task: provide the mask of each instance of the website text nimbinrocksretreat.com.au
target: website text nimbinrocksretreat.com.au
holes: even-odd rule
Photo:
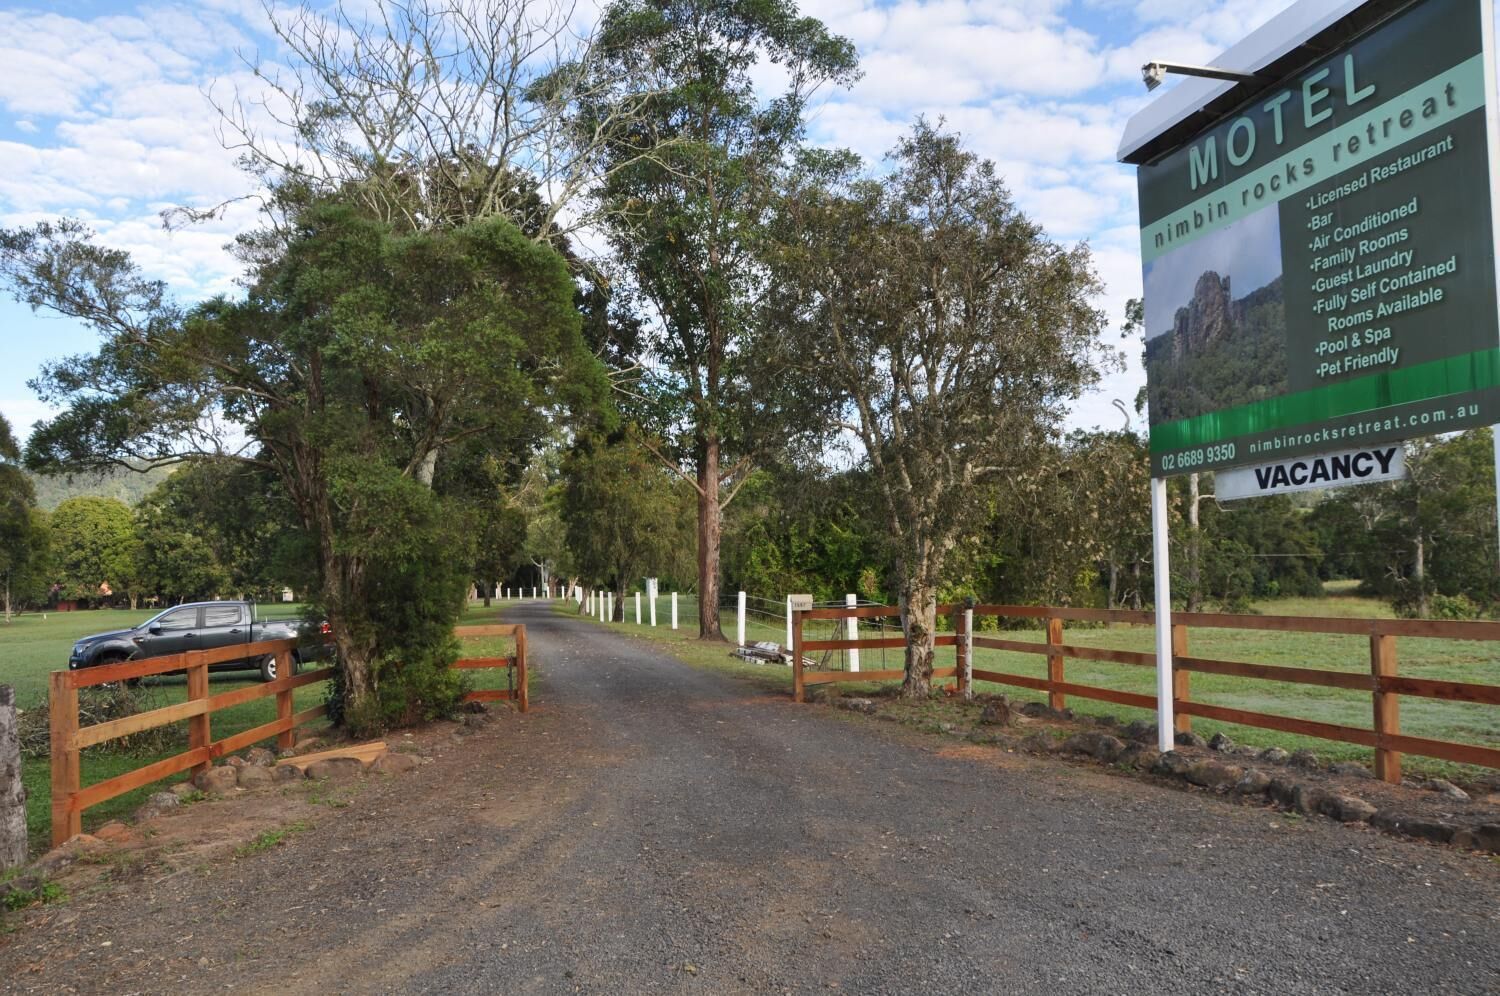
[[[1455,407],[1435,407],[1426,411],[1405,415],[1382,415],[1343,426],[1327,427],[1307,432],[1269,433],[1252,438],[1248,445],[1249,455],[1272,454],[1287,448],[1324,443],[1354,442],[1369,434],[1394,432],[1408,429],[1425,434],[1441,430],[1440,426],[1449,421],[1478,416],[1478,405],[1462,404]]]

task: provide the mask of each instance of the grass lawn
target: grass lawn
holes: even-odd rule
[[[1209,704],[1364,728],[1372,726],[1372,705],[1369,693],[1228,676],[1193,674],[1192,699]],[[1369,673],[1369,638],[1356,636],[1203,629],[1189,631],[1189,649],[1195,656],[1284,666]],[[696,604],[689,598],[679,598],[679,631],[668,629],[667,598],[659,600],[657,629],[634,624],[634,601],[627,596],[625,622],[610,625],[644,637],[688,663],[729,671],[769,687],[791,689],[790,668],[733,661],[726,646],[697,641]],[[1398,672],[1403,676],[1500,685],[1500,645],[1464,641],[1404,638],[1397,640]],[[1500,747],[1500,711],[1493,706],[1402,696],[1401,731],[1411,735]],[[1372,750],[1358,746],[1194,717],[1194,730],[1208,737],[1221,730],[1239,742],[1292,749],[1309,746],[1325,759],[1371,761]],[[1324,616],[1371,618],[1391,615],[1385,603],[1342,592],[1322,598],[1290,598],[1258,603],[1254,610],[1265,615]],[[1068,682],[1146,694],[1155,694],[1154,668],[1070,659],[1065,664]],[[1065,644],[1148,652],[1155,650],[1152,626],[1089,627],[1081,624],[1064,628]],[[1045,656],[975,648],[975,667],[1044,679]],[[752,610],[747,622],[747,641],[786,642],[785,619]],[[1071,696],[1066,703],[1079,713],[1154,720],[1154,712]],[[1411,773],[1462,774],[1464,766],[1407,755],[1404,768]],[[901,650],[863,650],[860,664],[866,670],[902,667]],[[976,691],[1002,692],[1018,701],[1045,701],[1045,692],[978,681]],[[820,620],[806,628],[805,639],[842,639],[845,621]],[[824,659],[829,670],[847,669],[847,656],[843,652],[813,652],[807,656]],[[995,635],[1044,643],[1046,634],[1038,627]],[[732,606],[721,613],[724,631],[733,639],[737,620]],[[874,620],[860,620],[860,637],[875,637],[880,627]],[[845,694],[859,694],[876,686],[857,683],[838,686]],[[938,666],[951,665],[953,650],[939,647]],[[900,633],[895,619],[883,621],[886,636]]]
[[[0,622],[0,684],[14,684],[20,709],[45,709],[50,671],[65,668],[71,645],[81,636],[134,626],[159,611],[94,610],[64,613],[18,615],[8,627]],[[50,843],[50,770],[47,758],[23,759],[23,781],[27,791],[27,815],[33,853],[41,853]],[[275,700],[273,696],[212,713],[211,730],[216,740],[275,719]],[[93,784],[140,767],[169,754],[108,754],[91,748],[83,753],[82,784]],[[184,773],[85,810],[85,830],[130,813],[152,792],[173,781],[186,777]],[[186,699],[186,683],[183,675],[148,678],[141,686],[165,705]],[[507,656],[514,652],[511,638],[465,640],[464,656]],[[211,695],[259,683],[250,671],[211,674]],[[474,688],[506,688],[506,670],[466,670],[465,675]],[[294,691],[295,709],[303,710],[321,703],[327,683],[317,683]],[[471,607],[464,620],[467,625],[498,621],[502,605],[491,608]],[[261,618],[295,616],[300,607],[281,603],[259,607]]]

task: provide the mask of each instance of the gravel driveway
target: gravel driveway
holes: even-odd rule
[[[1101,770],[950,744],[856,717],[803,706],[663,657],[604,629],[531,604],[507,616],[525,624],[541,678],[529,717],[505,717],[409,776],[378,783],[286,846],[201,873],[138,886],[107,901],[68,903],[67,914],[0,943],[0,987],[7,991],[168,992],[555,992],[1168,993],[1475,993],[1500,991],[1500,865],[1485,859],[1116,777]]]

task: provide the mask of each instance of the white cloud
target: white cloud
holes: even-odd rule
[[[997,163],[1020,206],[1060,241],[1088,241],[1106,289],[1097,305],[1117,324],[1126,299],[1141,294],[1134,177],[1112,158],[1126,118],[1149,99],[1139,84],[1139,65],[1151,56],[1205,62],[1283,7],[1287,0],[1089,0],[805,0],[801,8],[859,46],[865,76],[851,91],[825,91],[810,118],[809,135],[818,144],[851,147],[875,166],[918,114],[945,119],[976,151]],[[209,206],[250,191],[250,183],[217,139],[217,117],[202,91],[256,93],[261,87],[241,64],[235,50],[278,52],[266,33],[260,0],[146,1],[115,16],[90,18],[31,10],[0,10],[0,108],[14,124],[0,147],[0,224],[21,224],[61,214],[81,215],[185,297],[233,291],[239,266],[222,247],[256,219],[254,203],[236,202],[220,220],[174,232],[163,231],[157,215],[165,205]],[[1119,424],[1112,397],[1131,405],[1141,382],[1138,357],[1130,354],[1127,373],[1112,376],[1075,413],[1076,424]],[[587,29],[604,0],[583,0],[573,13],[576,28]],[[761,66],[756,81],[768,92],[785,82],[780,67]]]

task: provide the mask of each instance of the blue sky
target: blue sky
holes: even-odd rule
[[[852,91],[827,94],[811,121],[814,142],[847,146],[876,161],[918,114],[942,115],[982,154],[996,161],[1021,206],[1060,241],[1088,240],[1107,290],[1100,303],[1113,321],[1141,287],[1133,174],[1113,161],[1125,119],[1146,101],[1138,67],[1150,57],[1204,63],[1284,7],[1282,0],[895,0],[807,0],[802,8],[856,42],[866,76]],[[205,90],[255,85],[236,52],[276,57],[259,0],[202,0],[192,4],[58,0],[52,4],[0,4],[0,225],[14,226],[63,215],[82,217],[186,301],[234,290],[237,265],[222,249],[235,232],[254,224],[253,208],[243,204],[212,223],[174,232],[163,231],[158,214],[175,205],[208,206],[248,192],[252,186],[220,144]],[[25,384],[46,360],[90,349],[93,335],[65,321],[38,317],[8,299],[0,301],[0,409],[22,433],[47,411]],[[1120,424],[1110,400],[1132,401],[1143,378],[1134,354],[1125,373],[1112,376],[1073,413],[1074,425]]]

